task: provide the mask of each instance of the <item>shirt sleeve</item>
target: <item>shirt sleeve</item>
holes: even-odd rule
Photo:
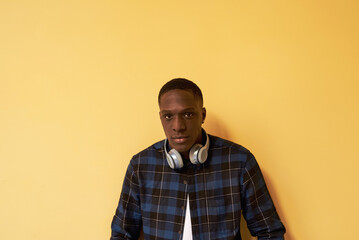
[[[140,202],[140,193],[138,181],[136,173],[132,165],[132,160],[128,167],[123,184],[122,190],[118,206],[114,217],[111,226],[112,231],[110,240],[127,240],[138,239],[140,232],[142,223],[141,219]]]
[[[284,240],[285,228],[278,215],[269,193],[262,174],[257,162],[252,154],[249,154],[244,168],[243,168],[241,196],[242,200],[243,215],[246,220],[249,230],[253,236],[257,236],[259,240],[275,239],[276,240]]]

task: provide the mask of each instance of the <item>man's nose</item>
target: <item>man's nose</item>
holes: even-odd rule
[[[183,119],[179,116],[178,116],[176,117],[175,117],[173,121],[173,125],[172,126],[174,131],[182,131],[186,129],[185,120]]]

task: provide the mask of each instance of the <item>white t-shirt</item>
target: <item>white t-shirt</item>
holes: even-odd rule
[[[185,218],[184,226],[183,239],[184,240],[192,240],[192,228],[191,219],[190,210],[189,199],[189,195],[187,195],[187,202]]]

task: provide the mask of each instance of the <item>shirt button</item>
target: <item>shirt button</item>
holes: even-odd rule
[[[178,234],[181,234],[182,233],[181,229],[179,232],[178,230]]]
[[[188,182],[187,181],[187,180],[184,180],[183,182],[186,186]]]
[[[186,208],[183,206],[180,208],[183,210]]]

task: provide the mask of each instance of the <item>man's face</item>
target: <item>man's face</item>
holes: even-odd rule
[[[191,90],[185,90],[175,89],[167,92],[161,96],[159,105],[160,109],[160,117],[164,131],[169,143],[170,147],[176,149],[184,157],[188,159],[189,151],[194,144],[201,143],[202,139],[201,125],[204,121],[206,114],[206,110],[202,106],[200,100],[195,98]]]

